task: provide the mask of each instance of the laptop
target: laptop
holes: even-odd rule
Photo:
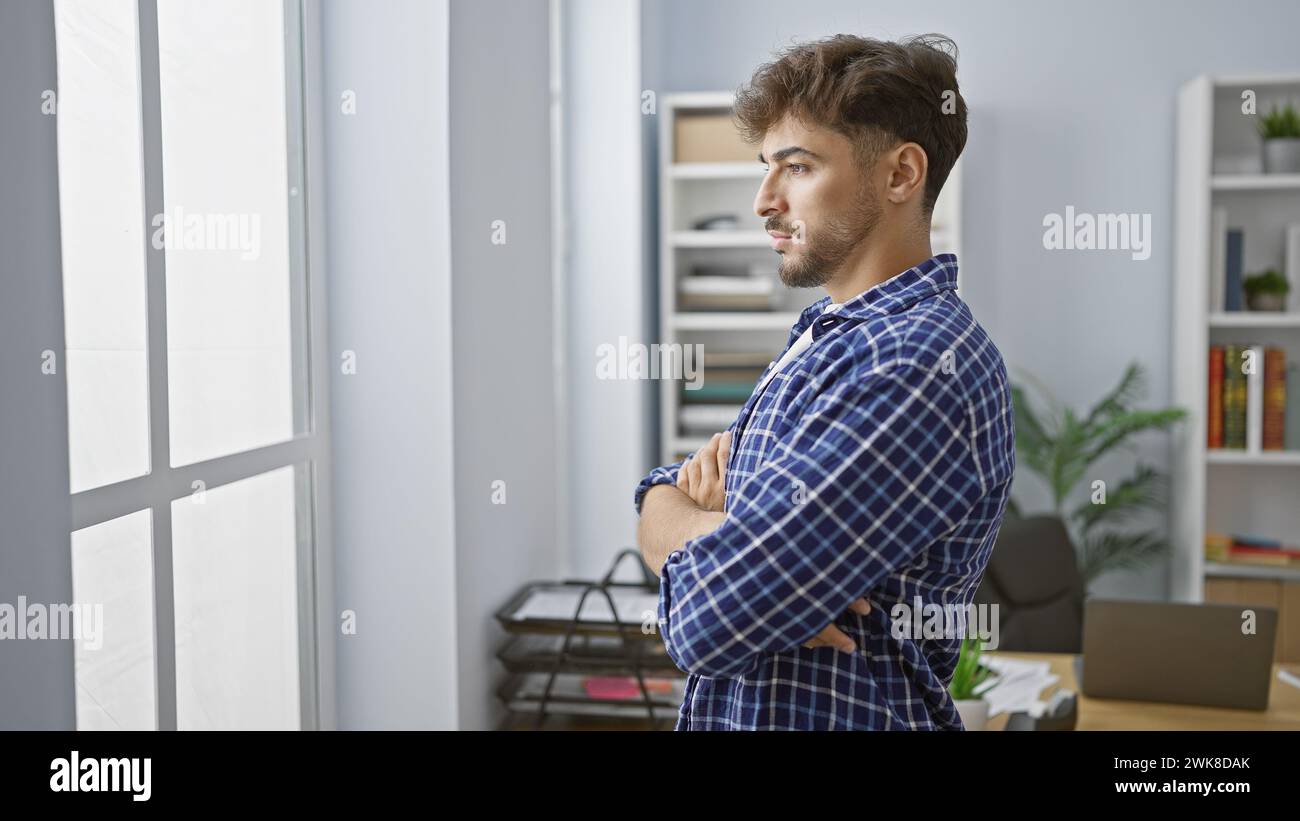
[[[1079,680],[1083,694],[1092,697],[1262,710],[1267,708],[1273,663],[1278,614],[1275,608],[1250,605],[1170,603],[1123,600],[1087,599],[1085,605],[1082,670]],[[1253,628],[1246,619],[1249,613],[1254,613]]]

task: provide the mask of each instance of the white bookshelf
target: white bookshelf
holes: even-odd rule
[[[731,92],[694,92],[661,96],[659,111],[659,211],[660,223],[659,302],[659,340],[665,344],[703,344],[706,350],[760,351],[773,360],[782,352],[789,332],[801,310],[826,294],[822,289],[791,290],[776,281],[778,298],[771,311],[684,311],[678,309],[678,282],[696,263],[768,263],[775,281],[779,258],[769,246],[762,219],[752,212],[754,197],[765,173],[756,156],[752,162],[677,162],[674,141],[676,118],[701,113],[731,113],[733,101]],[[706,436],[685,434],[679,424],[682,383],[666,379],[660,382],[660,443],[662,460],[667,464],[704,445]],[[961,235],[959,215],[961,172],[960,161],[952,172],[934,208],[932,242],[934,253],[959,252]],[[696,218],[719,213],[734,213],[740,220],[736,231],[702,231],[689,228]]]
[[[1270,267],[1285,271],[1284,232],[1287,223],[1300,223],[1300,174],[1265,174],[1250,166],[1260,154],[1255,117],[1242,113],[1242,91],[1254,90],[1258,117],[1275,103],[1300,102],[1300,75],[1200,76],[1184,85],[1178,96],[1175,204],[1175,253],[1171,356],[1173,404],[1190,410],[1189,418],[1174,434],[1170,474],[1171,598],[1183,601],[1204,602],[1206,578],[1300,580],[1300,569],[1215,563],[1205,560],[1204,548],[1206,533],[1249,533],[1296,543],[1300,532],[1300,452],[1208,449],[1207,444],[1208,351],[1212,344],[1263,344],[1284,348],[1288,364],[1300,359],[1300,283],[1293,282],[1286,313],[1210,312],[1212,209],[1222,206],[1228,213],[1228,225],[1244,230],[1244,274]]]

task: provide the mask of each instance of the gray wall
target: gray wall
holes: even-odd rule
[[[664,91],[735,89],[781,45],[842,32],[889,38],[937,30],[954,38],[960,49],[959,82],[970,109],[970,137],[964,157],[963,295],[1001,349],[1015,380],[1032,373],[1064,403],[1084,408],[1115,384],[1127,363],[1135,360],[1147,367],[1151,407],[1170,403],[1174,118],[1175,96],[1180,84],[1201,73],[1300,71],[1294,36],[1300,28],[1300,5],[1290,1],[1138,3],[1104,0],[1083,4],[1055,0],[975,3],[953,0],[905,4],[851,0],[825,0],[801,5],[797,16],[778,0],[666,0],[647,4],[646,86]],[[1042,248],[1042,218],[1069,205],[1083,212],[1151,212],[1154,236],[1151,259],[1139,263],[1118,252],[1052,252]],[[1114,575],[1095,588],[1101,593],[1165,596],[1166,568],[1162,565],[1139,576]],[[1014,493],[1031,510],[1047,504],[1045,490],[1022,472]],[[1163,467],[1168,465],[1168,442],[1152,435],[1139,450],[1140,458]],[[1133,457],[1115,457],[1101,465],[1103,474],[1127,470]]]
[[[568,549],[572,576],[600,579],[619,550],[635,546],[636,515],[631,502],[633,488],[642,476],[653,445],[652,391],[647,380],[597,379],[596,352],[603,344],[617,347],[621,336],[633,345],[657,342],[657,323],[650,321],[647,293],[654,277],[645,276],[645,211],[641,192],[644,124],[654,118],[641,115],[641,4],[635,0],[565,0],[563,37],[564,223],[567,251],[562,277],[567,358],[564,372],[567,476],[569,532]],[[619,579],[637,578],[635,562],[624,559]]]
[[[505,672],[494,656],[505,636],[491,616],[525,581],[555,577],[564,563],[555,540],[557,508],[569,490],[558,480],[552,314],[548,4],[537,0],[454,0],[451,5],[451,184],[453,375],[455,413],[456,580],[461,729],[487,729],[495,725],[502,709],[493,692]],[[506,244],[493,245],[491,226],[496,219],[506,222]],[[493,504],[492,487],[496,480],[504,482],[505,504]]]
[[[18,607],[18,596],[46,605],[72,601],[66,383],[64,376],[64,341],[57,183],[56,118],[41,113],[41,91],[57,88],[53,4],[46,2],[0,2],[0,141],[0,364],[0,584],[0,602]],[[75,729],[74,648],[72,641],[0,640],[0,729]],[[57,352],[58,374],[42,374],[42,350]]]
[[[445,0],[393,0],[383,3],[337,0],[322,4],[322,40],[329,315],[333,465],[333,531],[337,607],[356,611],[357,635],[338,638],[338,726],[342,729],[455,729],[458,723],[455,515],[452,474],[452,311],[447,194],[447,6]],[[356,353],[356,375],[342,375],[337,363],[347,349]],[[339,102],[344,89],[356,92],[356,115],[342,115]]]

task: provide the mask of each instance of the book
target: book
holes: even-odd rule
[[[1214,561],[1218,562],[1227,561],[1232,543],[1232,538],[1224,534],[1207,533],[1205,539],[1205,558],[1209,561]]]
[[[1284,442],[1286,450],[1295,451],[1300,451],[1300,363],[1291,363],[1286,366],[1285,387],[1286,395],[1284,415]]]
[[[679,422],[684,431],[698,433],[715,433],[727,429],[739,414],[743,403],[737,404],[703,404],[683,406],[679,412]]]
[[[1225,308],[1226,270],[1225,264],[1226,254],[1227,209],[1222,206],[1215,206],[1212,211],[1211,230],[1211,252],[1209,310],[1213,313],[1222,312]]]
[[[709,383],[716,382],[747,382],[751,387],[756,384],[766,368],[766,363],[761,367],[715,367],[705,366],[704,375],[705,381]]]
[[[1205,557],[1207,561],[1233,563],[1249,565],[1287,566],[1293,563],[1300,564],[1300,547],[1286,545],[1278,540],[1239,534],[1207,533],[1205,537]]]
[[[1229,228],[1226,233],[1225,249],[1225,281],[1224,310],[1230,312],[1243,311],[1243,274],[1244,234],[1241,228]]]
[[[1286,226],[1285,241],[1284,275],[1291,286],[1291,291],[1288,295],[1288,300],[1292,310],[1300,310],[1300,298],[1295,294],[1300,287],[1300,223],[1293,223]]]
[[[684,294],[724,294],[763,295],[772,294],[775,290],[774,282],[770,279],[744,276],[696,276],[684,277],[679,283],[680,292]]]
[[[1293,548],[1278,548],[1256,547],[1234,543],[1230,547],[1228,557],[1229,561],[1275,566],[1285,566],[1293,562],[1300,561],[1300,551]]]
[[[1288,566],[1292,559],[1285,553],[1276,549],[1264,548],[1254,548],[1234,545],[1229,549],[1228,561],[1233,562],[1257,565],[1278,566]]]
[[[705,382],[696,389],[683,389],[682,399],[683,403],[700,404],[743,403],[748,400],[754,390],[756,382],[715,382],[706,378]]]
[[[1229,344],[1224,347],[1224,386],[1222,402],[1223,408],[1223,448],[1228,449],[1244,449],[1246,445],[1246,377],[1243,371],[1242,346]]]
[[[1211,346],[1209,360],[1207,409],[1207,448],[1220,448],[1224,447],[1223,430],[1224,351],[1223,346]]]
[[[750,275],[750,266],[743,263],[712,263],[710,264],[699,264],[692,267],[688,276],[692,277],[699,276],[711,276],[744,277]]]
[[[772,306],[771,297],[766,295],[720,294],[684,294],[679,295],[679,309],[685,311],[741,311],[762,312],[770,310]]]
[[[761,373],[773,359],[773,353],[762,351],[711,351],[706,349],[704,354],[703,363],[706,369],[726,367],[734,367],[738,368],[753,367],[759,368]]]
[[[1251,453],[1258,453],[1262,449],[1264,348],[1259,345],[1252,345],[1245,349],[1251,354],[1246,361],[1250,363],[1250,372],[1246,374],[1246,450]]]
[[[1267,347],[1264,352],[1262,391],[1261,449],[1265,451],[1280,451],[1284,449],[1284,426],[1286,403],[1285,364],[1285,350],[1277,347]]]
[[[1280,548],[1284,546],[1280,540],[1264,537],[1246,534],[1232,534],[1231,538],[1233,545],[1258,548]]]
[[[684,310],[768,310],[772,307],[775,294],[775,284],[773,280],[765,277],[739,276],[707,276],[693,275],[682,278],[678,285],[679,307]]]

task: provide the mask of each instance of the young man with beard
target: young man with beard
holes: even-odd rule
[[[779,360],[769,367],[735,421],[686,461],[654,469],[636,488],[641,554],[661,579],[658,622],[668,653],[688,677],[677,729],[963,729],[948,690],[962,635],[916,639],[897,616],[899,604],[968,605],[981,578],[1006,507],[1015,463],[1009,384],[1001,355],[956,292],[957,258],[931,252],[929,219],[937,196],[966,142],[966,107],[957,87],[955,48],[949,39],[931,35],[894,43],[841,35],[793,47],[760,69],[736,97],[736,119],[767,169],[754,203],[781,258],[780,279],[790,287],[824,286],[828,294],[803,311]]]

